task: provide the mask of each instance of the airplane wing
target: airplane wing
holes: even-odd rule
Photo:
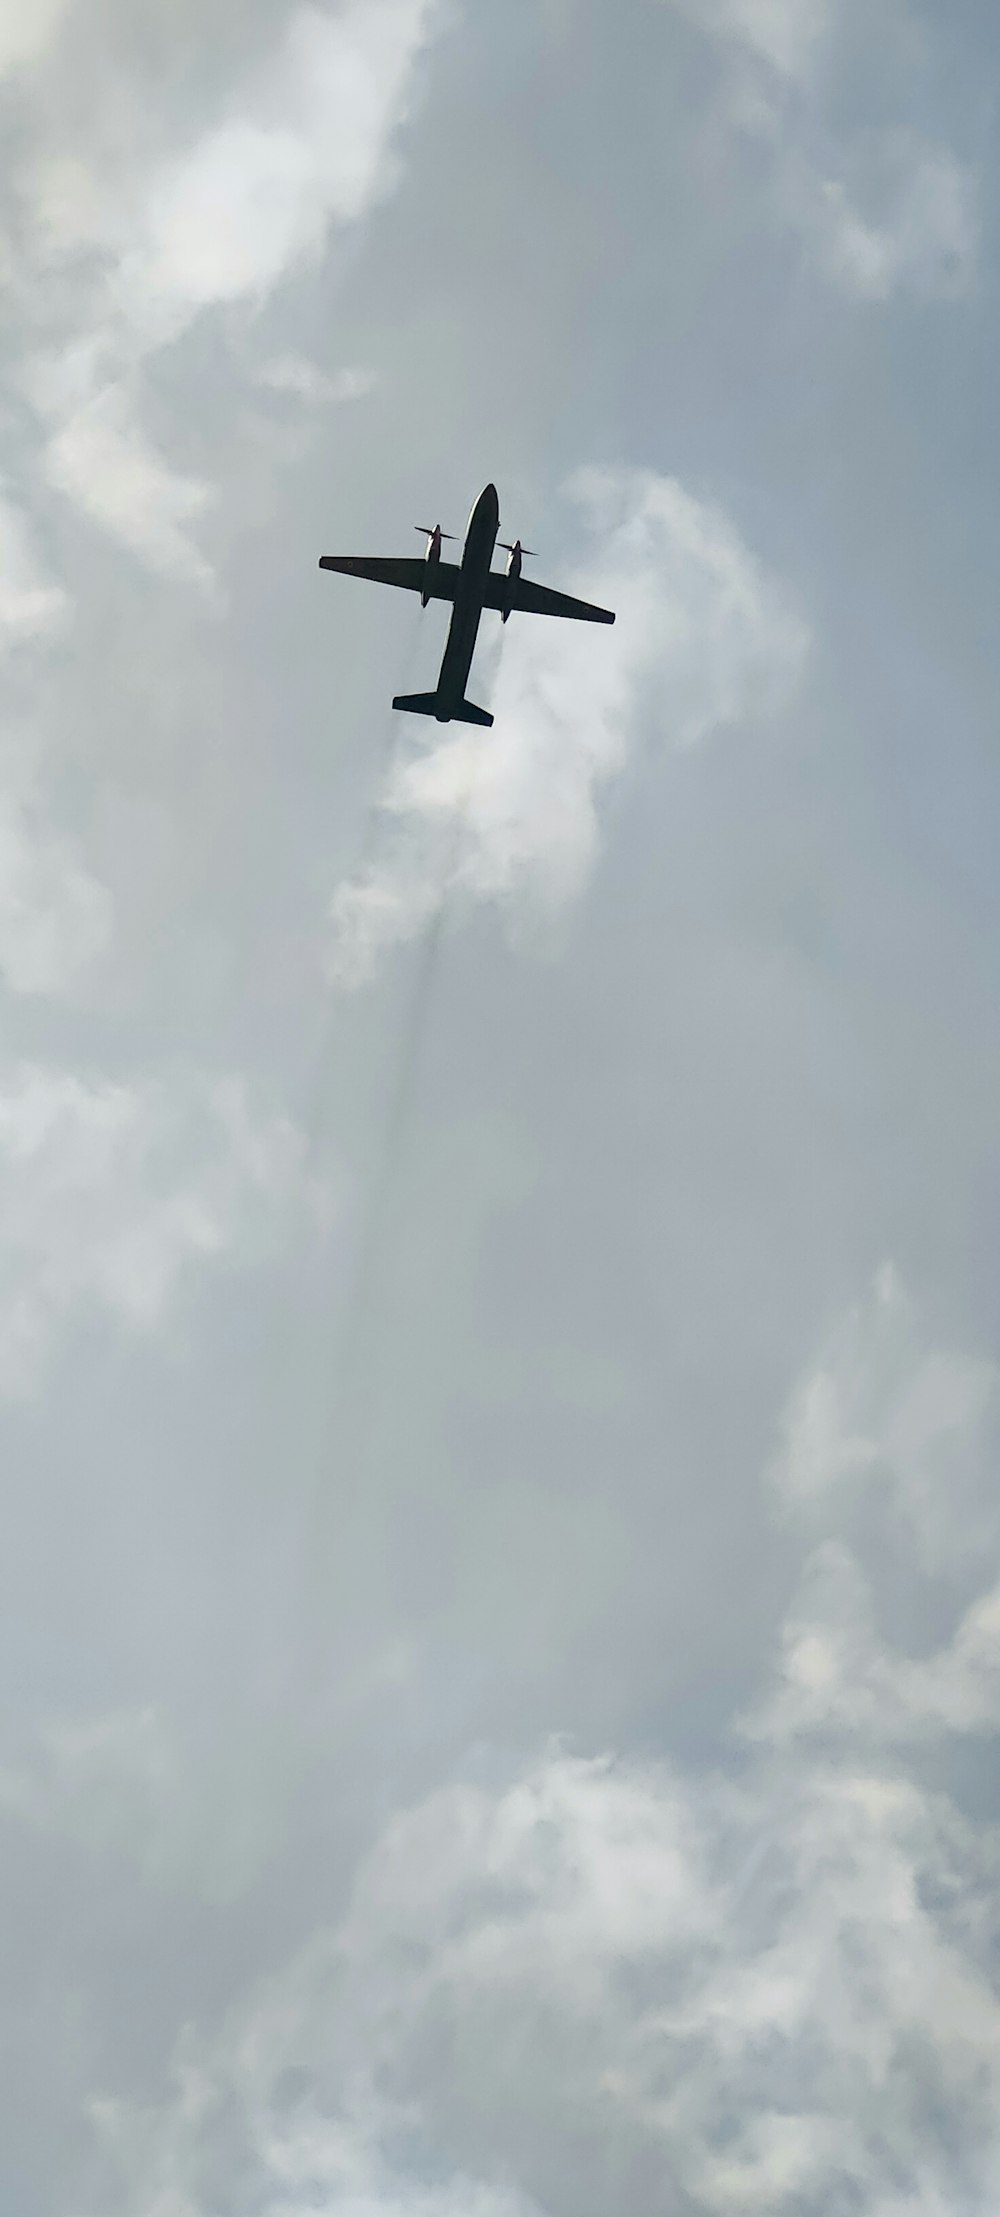
[[[501,610],[508,606],[511,610],[606,624],[614,624],[616,614],[599,606],[542,586],[522,576],[512,581],[499,572],[490,572],[483,605]]]
[[[453,601],[460,572],[458,566],[444,561],[429,565],[423,557],[403,558],[379,558],[324,556],[319,561],[319,567],[342,574],[358,577],[446,600]]]

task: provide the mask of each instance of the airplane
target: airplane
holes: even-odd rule
[[[511,557],[504,575],[491,568],[499,527],[499,500],[494,484],[484,488],[470,514],[460,565],[442,560],[442,527],[426,530],[427,550],[423,558],[320,557],[319,567],[417,592],[425,608],[431,598],[452,601],[453,612],[437,685],[433,692],[395,697],[392,708],[433,717],[442,724],[453,720],[488,727],[493,725],[493,716],[464,697],[483,609],[498,609],[505,624],[513,610],[606,624],[615,623],[614,612],[533,583],[522,575],[523,548],[519,540],[507,549]]]

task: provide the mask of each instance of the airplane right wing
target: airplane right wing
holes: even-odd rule
[[[362,578],[453,602],[460,571],[457,565],[442,561],[429,564],[424,557],[400,558],[377,558],[322,556],[318,566],[338,573]]]
[[[512,579],[498,572],[490,572],[483,604],[496,609],[526,612],[606,624],[615,623],[615,613],[599,606],[545,587],[521,576]]]

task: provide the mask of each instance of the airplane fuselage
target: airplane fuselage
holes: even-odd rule
[[[436,690],[436,720],[443,722],[451,720],[463,703],[483,610],[486,583],[491,567],[499,526],[499,501],[495,486],[489,483],[478,498],[469,519],[447,641]]]

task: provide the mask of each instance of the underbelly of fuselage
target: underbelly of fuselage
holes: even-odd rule
[[[464,698],[483,609],[483,600],[499,527],[499,507],[495,488],[489,485],[480,496],[470,517],[451,622],[437,689],[438,703],[436,714],[439,721],[448,721]]]

